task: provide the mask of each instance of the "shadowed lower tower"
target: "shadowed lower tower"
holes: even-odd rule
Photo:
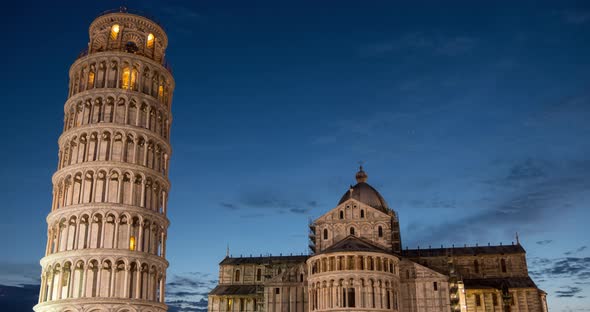
[[[58,169],[53,176],[53,200],[50,213],[47,218],[48,236],[45,257],[41,260],[42,276],[39,304],[35,306],[34,311],[114,311],[167,311],[164,301],[164,287],[168,263],[165,258],[167,229],[169,224],[167,217],[167,197],[169,190],[168,167],[171,150],[169,136],[171,119],[170,110],[174,80],[164,61],[167,38],[163,29],[154,20],[123,10],[104,13],[93,21],[89,28],[90,40],[88,47],[71,66],[69,92],[65,107],[64,129],[59,139],[59,158]]]

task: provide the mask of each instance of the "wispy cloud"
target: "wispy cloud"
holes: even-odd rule
[[[471,51],[477,45],[477,39],[468,36],[456,35],[427,34],[422,32],[407,33],[396,38],[366,45],[360,48],[359,53],[361,56],[370,57],[399,52],[404,53],[427,52],[435,55],[452,56],[456,56],[465,54]]]
[[[561,278],[565,278],[571,281],[584,282],[590,281],[590,257],[568,257],[552,259],[546,258],[537,258],[531,258],[531,269],[529,273],[534,277],[548,279]]]
[[[587,246],[582,246],[580,247],[575,250],[565,252],[564,255],[568,255],[567,256],[571,255],[576,254],[583,251],[587,249]]]
[[[561,16],[566,23],[570,24],[574,24],[578,25],[583,24],[590,22],[590,10],[570,9],[572,10],[566,10],[561,12]]]
[[[532,232],[549,219],[546,217],[558,207],[569,210],[568,199],[584,193],[590,192],[590,178],[587,174],[590,170],[590,162],[579,160],[566,161],[559,164],[528,158],[513,164],[505,175],[492,179],[485,179],[482,183],[487,186],[494,195],[482,203],[486,206],[472,214],[442,224],[431,226],[414,225],[414,232],[419,233],[415,240],[420,241],[432,242],[439,241],[456,242],[463,237],[485,238],[493,229],[513,233],[520,230],[525,230]],[[448,231],[453,228],[460,228],[462,231]]]
[[[543,240],[541,241],[537,241],[536,244],[540,245],[544,246],[542,245],[547,245],[553,242],[553,240]]]
[[[171,277],[166,289],[167,297],[166,303],[169,305],[169,311],[183,312],[194,311],[202,312],[207,310],[207,296],[210,290],[214,288],[217,283],[217,281],[209,274],[198,272],[188,272],[186,273],[176,274]]]
[[[252,190],[241,193],[235,203],[226,201],[220,203],[220,206],[226,209],[233,210],[241,210],[245,211],[260,210],[265,210],[265,214],[269,211],[273,211],[280,214],[288,213],[299,214],[307,214],[312,209],[318,206],[317,201],[313,200],[306,200],[292,199],[287,196],[279,194],[279,192],[274,192],[266,190]],[[248,214],[244,214],[243,217],[261,216],[261,213],[250,213]]]
[[[39,264],[33,263],[0,263],[0,284],[8,286],[20,286],[40,283],[40,276],[41,268]]]
[[[582,291],[579,287],[565,286],[559,290],[555,292],[558,298],[559,297],[564,297],[566,298],[573,297]]]

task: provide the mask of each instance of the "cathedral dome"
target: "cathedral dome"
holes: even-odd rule
[[[353,186],[343,195],[338,204],[339,205],[350,199],[354,199],[370,206],[374,208],[382,211],[387,213],[390,210],[386,202],[379,192],[367,183],[368,176],[363,170],[362,165],[356,175],[357,184]]]

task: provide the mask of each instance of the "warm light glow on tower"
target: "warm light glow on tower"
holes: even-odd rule
[[[158,97],[159,93],[172,95],[175,81],[163,58],[167,44],[167,37],[161,26],[145,17],[122,10],[102,14],[90,24],[88,51],[75,60],[69,71],[69,90],[64,109],[64,128],[59,140],[58,166],[53,178],[53,200],[47,220],[48,228],[45,256],[41,261],[42,270],[39,303],[33,308],[37,312],[72,311],[115,311],[137,311],[166,312],[165,300],[166,271],[169,265],[166,259],[166,243],[169,221],[167,217],[167,204],[169,187],[168,172],[171,149],[169,137],[171,119],[171,97]],[[149,38],[153,47],[148,50],[142,38]]]
[[[120,30],[120,26],[118,24],[114,24],[111,28],[111,39],[117,39]]]

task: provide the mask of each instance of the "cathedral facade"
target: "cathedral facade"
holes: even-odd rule
[[[312,222],[310,226],[310,256],[227,257],[219,263],[219,284],[209,293],[208,312],[272,312],[361,311],[439,312],[547,312],[546,293],[538,288],[528,274],[525,249],[518,243],[510,245],[416,249],[403,249],[397,213],[389,207],[381,194],[366,182],[368,177],[361,167],[356,176],[357,183],[344,193],[337,206]]]

